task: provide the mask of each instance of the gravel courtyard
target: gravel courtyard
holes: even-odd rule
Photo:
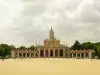
[[[80,60],[76,59],[69,59],[53,58],[44,58],[46,59],[40,58],[34,58],[32,59],[19,59],[13,60],[15,59],[9,59],[2,61],[0,59],[0,75],[100,75],[100,60],[92,60],[92,63],[90,59],[78,59]]]

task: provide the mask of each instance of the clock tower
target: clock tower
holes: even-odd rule
[[[49,32],[49,37],[50,39],[54,39],[54,32],[51,26],[51,30]]]

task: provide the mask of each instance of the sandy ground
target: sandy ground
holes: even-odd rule
[[[100,75],[100,60],[93,60],[92,62],[88,59],[83,60],[81,59],[77,60],[79,59],[75,60],[77,59],[73,60],[75,59],[59,59],[55,58],[49,59],[48,58],[44,59],[36,58],[38,59],[16,59],[18,60],[11,59],[3,61],[0,60],[0,75]]]

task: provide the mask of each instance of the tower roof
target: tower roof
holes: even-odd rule
[[[53,31],[53,29],[51,25],[51,30],[49,31]]]

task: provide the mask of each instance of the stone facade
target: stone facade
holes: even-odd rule
[[[44,45],[43,46],[39,45],[37,45],[35,50],[12,50],[12,57],[15,58],[15,57],[18,58],[34,58],[36,57],[39,58],[37,57],[42,58],[91,58],[92,52],[91,54],[91,50],[70,50],[66,45],[62,45],[60,44],[60,40],[57,40],[54,36],[54,32],[51,26],[51,30],[49,32],[49,38],[45,40],[44,41]]]

